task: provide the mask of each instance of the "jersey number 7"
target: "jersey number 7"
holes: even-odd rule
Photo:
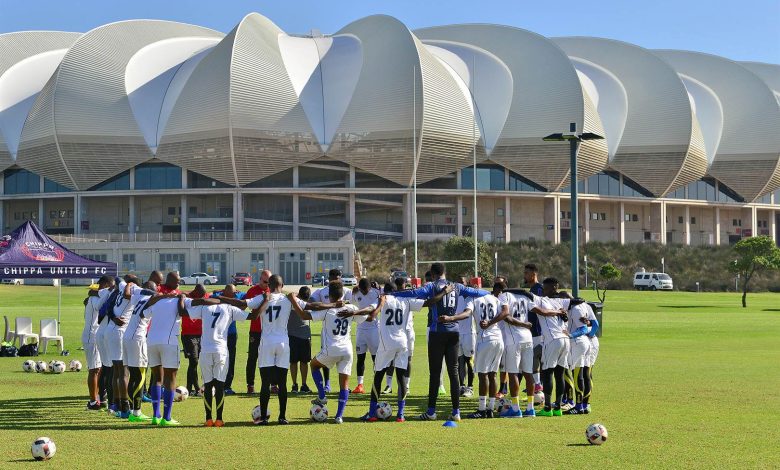
[[[268,316],[268,321],[272,323],[273,319],[278,318],[279,314],[280,314],[281,306],[275,305],[277,306],[269,306],[266,311],[266,313]],[[275,315],[274,317],[274,313],[275,311]]]

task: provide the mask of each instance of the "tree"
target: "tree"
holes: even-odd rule
[[[742,306],[746,309],[746,298],[749,288],[749,284],[752,278],[763,271],[776,270],[780,270],[780,250],[777,246],[772,238],[768,236],[756,236],[742,239],[734,245],[733,249],[737,257],[733,262],[729,263],[728,269],[733,273],[738,274],[742,280]]]
[[[595,280],[595,289],[600,302],[604,304],[606,296],[606,292],[609,282],[615,280],[619,280],[622,276],[622,271],[610,263],[602,265],[598,270],[592,267],[588,269],[593,273]]]
[[[473,260],[474,256],[474,242],[473,238],[456,236],[448,239],[444,245],[443,254],[445,260]],[[493,259],[492,252],[488,244],[484,242],[478,242],[478,268],[479,272],[476,276],[482,275],[483,281],[483,285],[490,285],[493,279]],[[467,276],[474,276],[474,263],[471,262],[446,264],[446,268],[450,278],[462,275]]]

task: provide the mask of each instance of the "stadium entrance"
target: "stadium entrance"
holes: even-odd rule
[[[285,284],[292,285],[306,284],[305,274],[306,276],[306,253],[302,252],[283,252],[279,254],[279,273],[284,280]]]

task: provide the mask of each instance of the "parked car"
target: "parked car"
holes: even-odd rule
[[[23,285],[24,283],[24,279],[0,279],[0,284]]]
[[[653,291],[658,290],[673,290],[673,280],[667,273],[647,272],[638,272],[634,274],[633,283],[634,288],[638,290],[649,290]]]
[[[403,279],[404,284],[407,285],[411,284],[411,278],[406,271],[398,270],[392,272],[390,278],[391,278],[391,282],[394,282],[399,278]]]
[[[327,278],[325,274],[323,273],[314,273],[312,276],[311,281],[311,285],[314,286],[324,286]]]
[[[347,286],[352,287],[357,285],[358,281],[356,277],[354,275],[350,274],[344,274],[340,277],[342,282],[345,287]]]
[[[235,273],[232,278],[232,283],[235,285],[251,285],[253,284],[251,275],[248,273],[242,272],[244,273]]]
[[[206,285],[214,284],[218,283],[218,277],[201,272],[191,274],[190,276],[181,277],[180,284],[185,285],[203,284]]]

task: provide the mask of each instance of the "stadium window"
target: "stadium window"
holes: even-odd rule
[[[759,198],[756,202],[764,204],[770,204],[771,200],[771,193],[767,193]]]
[[[503,217],[504,215],[504,209],[502,208],[497,208],[496,215],[499,217]]]
[[[88,189],[90,191],[102,191],[125,190],[130,190],[130,182],[129,169],[103,182]]]
[[[105,262],[107,261],[107,255],[105,254],[82,254],[83,257],[92,260],[92,261]]]
[[[684,220],[683,216],[679,216],[678,218],[678,222],[679,224],[683,224]]]
[[[632,217],[632,221],[634,222],[638,222],[638,214],[633,214]]]
[[[462,215],[467,215],[467,207],[463,206],[462,209]]]
[[[625,215],[624,213],[624,221],[630,221],[631,219],[631,215],[626,213]]]
[[[509,171],[509,186],[507,189],[511,191],[539,192],[545,192],[546,190],[542,187],[530,181],[516,173]],[[584,183],[582,183],[582,189],[584,193]]]
[[[652,193],[648,191],[640,185],[624,175],[622,177],[623,182],[622,191],[622,196],[629,197],[653,197]]]
[[[72,190],[65,186],[51,180],[44,178],[44,192],[48,193],[61,192],[71,192]]]
[[[691,217],[690,223],[691,225],[695,225],[696,223],[696,217]]]
[[[477,190],[505,190],[504,181],[504,168],[496,165],[477,165]],[[461,189],[473,189],[474,178],[473,167],[466,167],[461,170]]]
[[[168,207],[168,215],[176,215],[176,207]]]
[[[718,183],[718,202],[744,202],[744,199],[742,198],[729,188],[722,183]]]
[[[599,217],[598,213],[594,213],[596,212],[590,214],[591,216],[591,220],[598,220],[599,218]]]
[[[600,213],[600,220],[605,221],[607,220],[606,215],[606,213]]]
[[[40,177],[36,174],[27,170],[21,169],[9,169],[4,171],[4,194],[10,195],[13,194],[19,194],[40,193]]]
[[[230,187],[230,185],[213,179],[195,172],[188,171],[187,176],[188,188],[226,188]]]
[[[135,256],[134,252],[129,254],[122,254],[122,260],[123,270],[127,272],[131,272],[135,271]]]
[[[147,190],[160,189],[182,189],[182,182],[181,178],[182,172],[181,168],[171,164],[154,162],[156,163],[145,163],[137,166],[135,170],[135,189]]]

